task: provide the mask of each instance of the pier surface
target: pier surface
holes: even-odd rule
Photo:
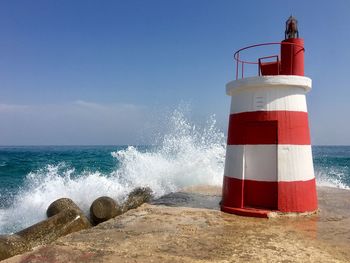
[[[350,262],[350,191],[326,187],[318,188],[318,195],[320,210],[318,215],[302,217],[276,218],[265,219],[241,217],[220,212],[218,203],[220,199],[221,192],[220,188],[203,186],[185,189],[181,192],[168,195],[149,204],[145,204],[140,207],[90,229],[71,234],[58,240],[51,244],[37,248],[33,251],[8,259],[2,262],[97,262]]]

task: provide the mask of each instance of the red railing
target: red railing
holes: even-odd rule
[[[234,58],[236,61],[236,80],[239,79],[239,75],[241,75],[241,78],[244,78],[244,66],[247,65],[258,65],[258,76],[262,75],[261,74],[261,60],[266,59],[275,58],[277,59],[278,73],[280,72],[280,55],[273,55],[261,57],[258,57],[256,61],[249,61],[241,59],[241,52],[245,50],[263,46],[280,45],[278,46],[285,45],[290,45],[293,49],[296,45],[296,47],[300,47],[303,52],[305,50],[303,46],[295,43],[285,42],[272,42],[270,43],[265,43],[257,44],[245,47],[240,49],[234,53]],[[293,66],[293,60],[291,60],[292,66],[291,64],[291,69]]]

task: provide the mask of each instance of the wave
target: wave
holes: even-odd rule
[[[183,187],[199,184],[216,185],[220,185],[222,181],[222,175],[224,166],[225,150],[225,144],[226,142],[224,134],[215,127],[215,119],[212,117],[203,128],[197,127],[186,120],[181,112],[175,111],[170,121],[169,131],[163,138],[160,146],[149,152],[140,152],[134,147],[129,147],[125,150],[111,153],[120,163],[120,167],[116,172],[116,176],[122,180],[127,185],[131,186],[148,185],[159,196],[179,189]]]
[[[340,173],[330,174],[329,172],[321,170],[316,170],[315,172],[316,182],[317,186],[322,187],[328,187],[337,188],[341,189],[350,190],[350,186],[345,183],[344,174]]]
[[[77,176],[74,169],[63,163],[56,165],[47,165],[43,168],[29,173],[26,177],[24,185],[13,198],[11,207],[0,209],[0,233],[13,233],[46,218],[46,209],[55,199],[67,197],[75,201],[82,210],[87,214],[92,201],[101,196],[109,196],[121,202],[134,187],[143,186],[149,186],[153,191],[156,197],[178,190],[184,187],[198,184],[211,185],[220,185],[222,181],[222,175],[224,167],[225,145],[226,141],[223,133],[216,126],[215,118],[211,117],[201,128],[190,122],[181,110],[175,110],[167,121],[166,131],[155,146],[146,149],[130,146],[122,150],[111,153],[118,165],[116,170],[108,174],[104,174],[100,172],[83,172]]]

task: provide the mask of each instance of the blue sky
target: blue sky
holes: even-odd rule
[[[201,122],[214,113],[220,127],[226,132],[230,99],[225,93],[225,84],[234,78],[234,65],[232,57],[235,50],[247,45],[264,42],[279,41],[284,38],[284,24],[290,13],[298,17],[300,35],[304,38],[306,47],[305,64],[306,75],[313,79],[313,89],[308,96],[308,103],[313,144],[350,144],[350,88],[348,84],[350,53],[350,1],[344,1],[257,1],[212,1],[200,0],[154,1],[98,1],[40,0],[32,1],[2,0],[0,6],[0,145],[73,144],[129,144],[148,143],[153,131],[148,128],[156,125],[156,120],[184,102],[190,104],[193,122]]]

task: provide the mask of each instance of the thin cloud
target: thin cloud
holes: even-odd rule
[[[28,106],[26,105],[10,104],[6,104],[0,103],[0,113],[15,112],[24,111],[28,109]]]
[[[73,104],[81,107],[86,108],[100,110],[110,109],[119,110],[138,110],[145,109],[145,106],[132,104],[126,103],[108,104],[104,104],[93,102],[81,100],[77,100],[73,102]]]
[[[0,104],[0,121],[2,125],[0,132],[0,145],[55,144],[133,144],[137,143],[140,136],[140,131],[143,131],[148,119],[148,110],[146,106],[123,103],[107,104],[78,100],[73,102],[58,104],[24,105],[20,105]]]

